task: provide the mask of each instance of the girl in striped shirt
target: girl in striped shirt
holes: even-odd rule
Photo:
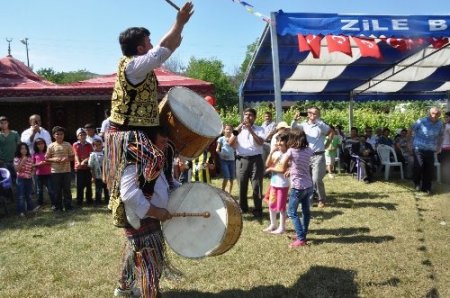
[[[20,217],[24,217],[27,210],[33,212],[37,211],[40,206],[34,207],[31,199],[31,195],[33,183],[32,182],[33,160],[30,154],[29,148],[27,144],[22,142],[18,144],[14,160],[14,164],[17,175],[17,190],[18,194],[17,205],[17,211]]]

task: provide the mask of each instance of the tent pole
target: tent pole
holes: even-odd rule
[[[243,94],[243,90],[242,85],[243,87],[243,81],[240,86],[238,91],[239,101],[239,113],[241,121],[243,120],[242,117],[243,119],[244,102]]]
[[[354,94],[353,92],[354,91],[350,92],[349,109],[349,123],[348,132],[350,135],[351,127],[353,127],[353,112]]]
[[[447,102],[446,111],[449,112],[450,110],[450,90],[448,91],[447,92]]]
[[[282,112],[281,97],[280,76],[279,63],[278,46],[278,42],[276,28],[276,12],[271,12],[270,32],[271,34],[272,56],[273,69],[274,91],[275,108],[276,114],[276,122],[282,121]]]

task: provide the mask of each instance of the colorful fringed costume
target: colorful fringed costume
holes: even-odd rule
[[[120,182],[126,165],[136,164],[139,186],[147,200],[151,200],[155,183],[158,176],[162,173],[165,159],[163,152],[154,146],[142,130],[130,130],[122,131],[113,124],[105,137],[104,180],[107,184],[111,194],[109,207],[112,211],[114,224],[119,227],[123,227],[127,239],[122,258],[119,285],[120,289],[130,289],[139,278],[143,297],[156,297],[158,290],[159,279],[164,265],[164,241],[159,221],[151,218],[142,218],[140,228],[136,230],[127,222],[124,205],[120,196]]]

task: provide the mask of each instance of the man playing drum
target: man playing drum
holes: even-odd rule
[[[171,218],[170,214],[159,201],[164,201],[165,194],[156,195],[158,185],[164,182],[161,174],[165,160],[163,150],[167,143],[167,138],[159,126],[157,83],[153,70],[161,65],[181,43],[181,34],[185,25],[193,14],[193,4],[187,1],[178,12],[175,23],[155,48],[150,41],[150,33],[147,29],[134,27],[126,30],[120,34],[119,39],[123,55],[119,63],[116,81],[112,96],[110,128],[105,135],[104,180],[107,184],[111,195],[109,207],[112,211],[115,225],[125,228],[125,235],[127,239],[118,287],[114,292],[114,296],[141,296],[133,286],[136,277],[140,277],[142,297],[156,297],[159,292],[158,286],[164,258],[164,243],[159,222]],[[137,268],[140,274],[135,274]]]

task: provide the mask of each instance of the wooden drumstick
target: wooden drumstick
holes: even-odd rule
[[[169,0],[165,0],[165,1],[178,11],[180,11],[180,6],[179,8],[176,4]]]
[[[210,213],[209,212],[189,213],[191,212],[179,212],[177,213],[172,213],[171,216],[174,217],[192,217],[196,216],[201,217],[208,218],[210,217]]]

